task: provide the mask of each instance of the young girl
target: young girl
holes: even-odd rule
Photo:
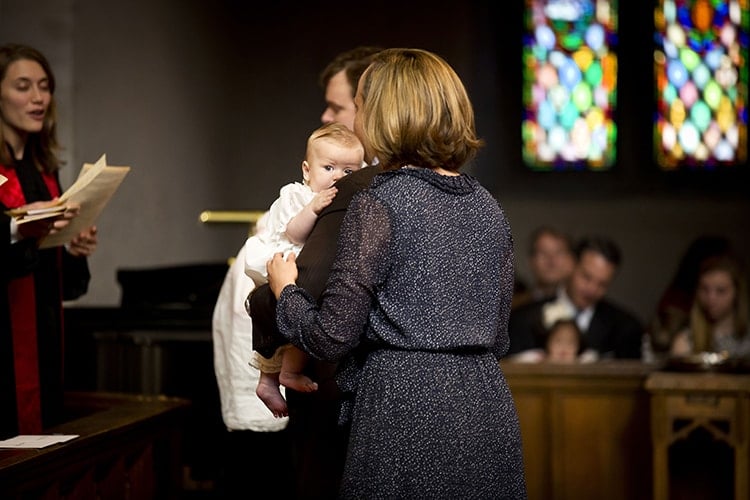
[[[299,253],[319,214],[335,198],[336,188],[332,186],[338,179],[361,168],[364,158],[364,149],[356,135],[344,125],[337,123],[328,123],[316,129],[308,139],[305,158],[302,164],[303,183],[295,182],[281,187],[279,198],[270,206],[268,222],[264,230],[248,238],[246,245],[245,273],[259,285],[267,282],[266,263],[277,253]],[[302,351],[288,344],[276,350],[272,358],[266,359],[256,352],[251,363],[261,371],[256,393],[276,417],[287,416],[286,403],[280,391],[279,384],[304,393],[317,390],[317,384],[301,373],[307,357]]]
[[[591,349],[587,349],[584,336],[574,319],[560,319],[553,324],[550,328],[546,340],[544,361],[555,363],[583,363],[597,361],[598,357],[598,353]]]
[[[707,258],[701,266],[693,303],[690,312],[690,325],[676,335],[672,341],[670,352],[672,356],[685,356],[691,354],[705,352],[722,352],[733,357],[750,356],[750,335],[748,331],[749,300],[745,277],[737,261],[727,256]]]
[[[583,335],[574,318],[562,317],[555,320],[547,330],[543,349],[531,349],[510,357],[509,360],[520,362],[537,363],[541,362],[560,363],[585,363],[598,361],[598,352],[586,348]]]

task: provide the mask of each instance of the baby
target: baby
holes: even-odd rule
[[[364,148],[355,134],[345,126],[338,123],[330,123],[317,128],[308,139],[305,157],[302,163],[303,182],[294,182],[281,187],[279,198],[270,206],[268,222],[263,230],[247,239],[246,247],[245,273],[255,281],[257,287],[267,281],[266,263],[277,253],[287,254],[292,251],[297,255],[302,248],[320,212],[333,201],[337,191],[333,185],[338,179],[361,168],[364,160]],[[292,345],[288,344],[277,349],[272,358],[268,359],[255,352],[251,364],[261,371],[256,393],[276,417],[287,416],[286,402],[280,390],[280,385],[302,392],[317,391],[317,384],[302,373],[307,357],[305,353]]]

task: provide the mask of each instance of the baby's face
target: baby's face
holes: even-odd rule
[[[319,139],[308,155],[308,159],[303,164],[303,172],[312,191],[317,193],[332,186],[337,180],[358,170],[362,167],[364,155],[361,145],[350,147],[343,146],[326,139]]]
[[[579,346],[578,335],[574,327],[570,325],[560,325],[551,333],[547,343],[547,360],[552,362],[565,363],[574,363],[577,359]]]

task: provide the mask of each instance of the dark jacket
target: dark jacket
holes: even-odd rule
[[[639,319],[630,313],[605,299],[597,303],[588,330],[584,332],[586,346],[598,352],[601,358],[641,359],[641,345],[644,328]],[[544,348],[545,330],[543,324],[543,308],[545,304],[555,301],[557,297],[551,297],[520,306],[511,311],[509,322],[510,348],[508,354],[513,354],[530,349]]]
[[[286,394],[289,413],[289,429],[295,452],[295,475],[297,483],[297,498],[336,498],[345,458],[348,437],[347,429],[338,425],[339,405],[340,394],[334,379],[336,364],[311,359],[305,372],[320,386],[316,392],[302,393],[287,389]],[[297,284],[317,299],[325,287],[329,272],[336,255],[339,230],[350,201],[355,193],[368,187],[376,174],[383,170],[371,165],[341,179],[336,184],[338,191],[332,203],[322,211],[296,260],[298,271]],[[277,330],[275,313],[276,299],[267,284],[252,291],[249,299],[249,310],[253,324],[253,348],[266,357],[271,357],[276,347],[287,342]]]

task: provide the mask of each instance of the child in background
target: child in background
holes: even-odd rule
[[[344,125],[337,123],[328,123],[315,130],[308,139],[305,157],[302,163],[303,183],[295,182],[281,187],[279,198],[271,205],[266,230],[251,236],[246,243],[245,273],[254,280],[257,286],[267,282],[266,263],[278,252],[285,256],[290,252],[299,253],[320,212],[331,203],[336,194],[336,188],[332,186],[338,179],[361,168],[364,160],[364,148],[356,135]],[[276,417],[287,416],[286,402],[279,388],[280,384],[301,392],[317,391],[317,384],[301,373],[307,358],[305,353],[289,344],[276,350],[272,358],[268,359],[254,351],[251,364],[261,371],[256,393]]]
[[[556,363],[572,363],[590,361],[595,360],[596,352],[586,350],[582,333],[574,319],[560,319],[553,324],[548,333],[545,346],[545,356],[544,361]]]
[[[595,350],[585,349],[585,339],[574,318],[563,317],[554,321],[547,331],[544,349],[534,349],[525,351],[509,357],[511,361],[533,363],[545,362],[562,364],[594,362],[599,358]]]

